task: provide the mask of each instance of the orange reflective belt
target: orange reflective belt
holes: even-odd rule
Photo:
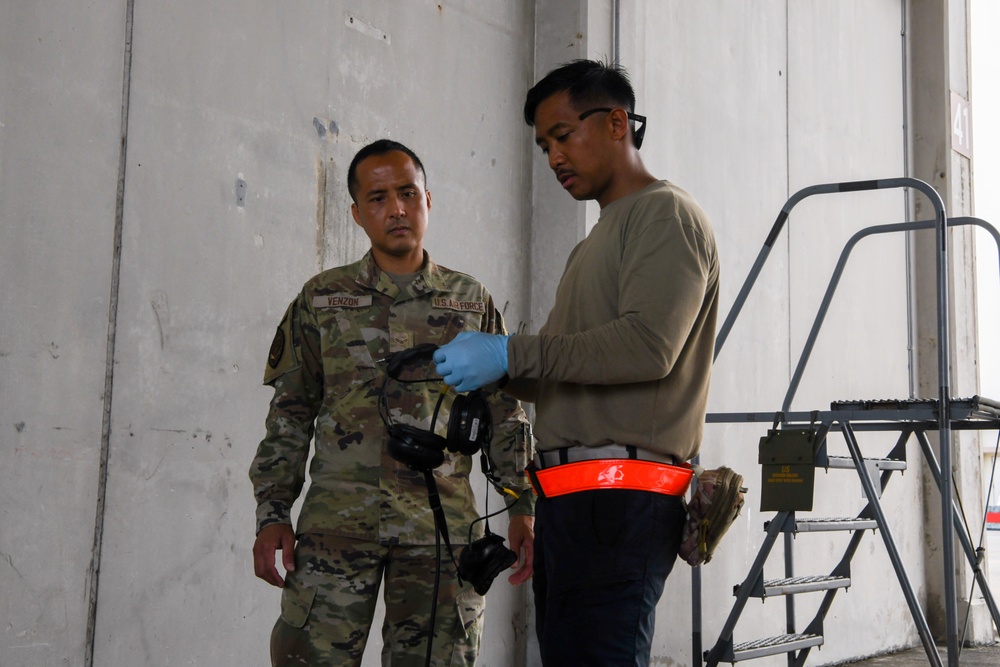
[[[597,459],[565,464],[543,469],[536,469],[531,465],[528,470],[530,479],[537,495],[543,498],[557,496],[580,491],[600,489],[618,489],[641,490],[676,496],[684,495],[687,491],[694,472],[690,467],[672,465],[649,461],[629,459]]]

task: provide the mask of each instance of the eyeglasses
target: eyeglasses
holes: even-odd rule
[[[641,115],[625,111],[629,120],[642,124],[639,128],[634,130],[633,135],[634,146],[638,149],[642,146],[646,124],[646,117]],[[585,111],[579,115],[578,120],[582,121],[594,113],[602,112],[609,113],[614,110],[611,108],[595,108]]]

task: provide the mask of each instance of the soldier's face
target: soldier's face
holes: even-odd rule
[[[547,157],[549,165],[563,188],[577,200],[597,200],[603,206],[602,196],[611,189],[614,174],[613,159],[608,153],[610,125],[607,118],[608,114],[599,113],[580,120],[581,109],[574,107],[567,92],[561,91],[542,101],[537,107],[534,119],[536,143]]]
[[[430,192],[426,190],[423,174],[408,155],[400,151],[392,151],[386,154],[370,156],[357,165],[356,172],[358,184],[357,202],[352,205],[352,214],[357,224],[363,228],[371,242],[374,255],[381,268],[396,273],[407,273],[419,270],[423,261],[422,241],[426,230],[431,201]]]

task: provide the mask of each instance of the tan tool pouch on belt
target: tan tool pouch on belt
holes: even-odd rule
[[[743,485],[743,477],[728,467],[706,470],[698,466],[693,466],[697,477],[691,499],[688,503],[688,515],[684,528],[679,557],[693,567],[710,561],[721,539],[739,515],[744,503],[744,495],[747,490]]]

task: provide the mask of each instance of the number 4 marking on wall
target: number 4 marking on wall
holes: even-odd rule
[[[952,149],[971,159],[972,155],[972,138],[971,115],[969,102],[960,95],[952,91],[951,96]]]

